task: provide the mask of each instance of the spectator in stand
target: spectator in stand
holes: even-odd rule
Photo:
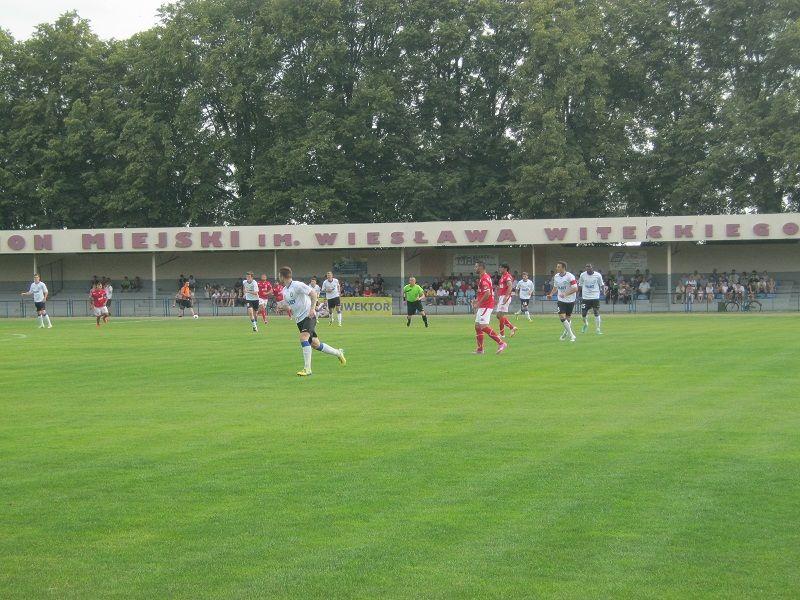
[[[190,288],[193,292],[195,292],[197,283],[193,275],[190,275],[188,279],[188,283]]]
[[[644,299],[650,299],[650,293],[651,287],[649,282],[643,278],[639,284],[638,289],[638,293],[646,298]]]
[[[685,312],[692,312],[695,295],[694,296],[695,288],[690,284],[685,287],[685,300],[684,304],[685,308]]]
[[[679,279],[678,283],[675,289],[675,293],[674,302],[679,303],[683,302],[685,297],[686,289],[681,279]]]
[[[448,297],[448,293],[444,287],[440,287],[436,293],[436,304],[441,305],[446,304],[446,298]]]
[[[127,292],[131,290],[132,284],[128,277],[124,276],[120,286],[121,288],[121,292]]]
[[[140,291],[142,288],[142,282],[139,276],[135,276],[133,283],[133,289],[136,291]]]
[[[187,280],[184,274],[180,274],[179,278],[178,279],[179,288],[183,287],[183,285]]]

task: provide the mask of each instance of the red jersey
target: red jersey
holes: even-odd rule
[[[498,286],[498,295],[506,297],[510,296],[511,292],[511,288],[513,283],[513,277],[508,271],[501,276]]]
[[[478,290],[476,296],[479,300],[484,293],[488,292],[487,298],[478,304],[478,308],[494,308],[495,303],[494,302],[493,285],[491,277],[488,273],[484,273],[480,278],[478,285]]]
[[[92,301],[94,307],[100,308],[106,305],[107,299],[107,295],[104,289],[95,289],[90,292],[90,294]]]
[[[265,281],[259,280],[258,283],[258,297],[265,300],[272,294],[273,290],[272,286],[269,281]]]
[[[273,288],[274,297],[276,302],[281,302],[284,300],[283,291],[283,287],[280,283],[276,283]]]

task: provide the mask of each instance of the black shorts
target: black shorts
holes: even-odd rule
[[[253,311],[257,312],[259,308],[259,300],[257,299],[255,300],[245,300],[245,303],[247,307],[252,309]]]
[[[34,302],[35,307],[37,311],[41,311],[46,309],[46,304],[43,300],[42,302]]]
[[[336,298],[332,298],[327,300],[327,305],[329,310],[334,309],[332,308],[340,306],[340,297],[337,296]]]
[[[298,328],[301,333],[306,332],[310,334],[310,338],[316,338],[318,337],[315,330],[316,324],[316,318],[305,317],[302,321],[296,323]]]
[[[185,299],[179,299],[177,303],[180,308],[184,309],[191,308],[192,304],[191,300]]]
[[[571,317],[574,307],[574,302],[567,302],[557,301],[558,309],[558,314],[565,314],[567,317]]]
[[[583,299],[582,302],[582,309],[584,313],[588,312],[590,309],[599,310],[600,306],[600,302],[599,299]]]
[[[527,309],[530,301],[530,299],[520,299],[521,306],[523,309]]]
[[[412,316],[417,313],[421,313],[425,311],[421,301],[417,300],[412,302],[407,302],[407,312],[408,316]]]

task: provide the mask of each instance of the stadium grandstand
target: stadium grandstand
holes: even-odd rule
[[[321,225],[317,226],[175,228],[119,230],[0,231],[1,317],[24,316],[26,308],[18,296],[34,270],[51,286],[50,312],[58,316],[85,316],[89,310],[87,292],[94,278],[111,281],[116,293],[112,309],[116,316],[168,316],[181,281],[190,278],[197,308],[208,315],[239,314],[230,309],[240,306],[242,274],[249,270],[276,278],[279,264],[293,264],[299,276],[305,280],[332,270],[342,283],[344,296],[359,299],[345,304],[346,310],[373,310],[396,314],[402,313],[400,286],[408,274],[415,274],[425,288],[428,307],[433,314],[471,312],[469,299],[475,284],[472,268],[476,260],[484,260],[491,274],[501,262],[508,262],[517,279],[522,271],[531,272],[536,292],[531,312],[550,312],[553,304],[544,298],[555,260],[563,259],[578,269],[590,262],[609,280],[602,297],[612,311],[637,312],[747,310],[753,300],[760,311],[800,310],[800,256],[798,250],[800,214],[759,215],[536,220]]]

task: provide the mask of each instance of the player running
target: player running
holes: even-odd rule
[[[472,306],[476,309],[475,328],[477,343],[477,348],[472,354],[484,354],[484,334],[488,335],[498,344],[497,355],[506,350],[507,345],[493,329],[489,325],[494,305],[494,301],[493,286],[491,278],[486,271],[485,263],[478,261],[475,265],[475,271],[479,277],[478,289],[476,297],[472,302]]]
[[[505,338],[505,327],[507,326],[511,329],[509,337],[513,337],[517,331],[517,327],[513,326],[507,317],[509,311],[513,293],[512,291],[513,281],[513,277],[510,273],[508,263],[502,263],[500,266],[501,275],[498,286],[497,316],[500,330],[500,336]]]
[[[407,327],[411,325],[412,317],[419,312],[426,328],[428,327],[428,319],[421,300],[424,296],[424,291],[422,287],[417,284],[416,278],[412,276],[408,279],[409,283],[403,287],[403,295],[407,303]]]
[[[254,276],[253,272],[247,272],[246,277],[243,281],[243,290],[245,303],[247,307],[247,313],[251,323],[253,332],[258,334],[257,316],[256,316],[259,306],[259,288],[258,283],[254,280]]]
[[[303,377],[312,375],[311,363],[312,359],[312,349],[331,355],[336,356],[341,364],[345,366],[346,362],[343,350],[334,348],[321,342],[318,337],[315,330],[316,324],[316,313],[315,308],[318,297],[316,292],[306,284],[292,279],[292,269],[288,267],[281,267],[279,271],[281,281],[283,285],[283,292],[285,300],[292,312],[300,333],[300,341],[304,362],[304,368],[296,374]]]
[[[183,318],[187,308],[191,311],[192,317],[195,319],[199,318],[193,307],[192,292],[188,280],[183,282],[181,287],[176,296],[176,304],[179,310],[179,318]]]
[[[328,309],[330,313],[329,318],[329,324],[333,325],[333,319],[334,307],[336,310],[336,314],[338,326],[342,327],[342,311],[340,295],[341,295],[341,288],[338,279],[333,277],[333,273],[329,271],[326,275],[326,279],[322,283],[322,290],[325,294],[327,302]]]
[[[109,317],[109,313],[107,305],[107,294],[101,281],[94,284],[89,296],[92,303],[93,314],[96,318],[96,326],[100,327],[101,318],[104,323],[108,323]]]
[[[591,308],[594,314],[596,329],[596,334],[602,335],[601,327],[600,306],[600,295],[604,285],[602,276],[599,272],[595,272],[591,264],[585,264],[585,271],[581,273],[578,283],[582,300],[582,316],[583,322],[581,333],[586,333],[588,329],[588,312]]]
[[[42,282],[38,273],[37,273],[27,292],[21,292],[21,296],[33,296],[34,305],[38,316],[39,328],[52,328],[52,324],[46,310],[46,303],[49,293],[47,286]]]
[[[531,321],[531,316],[529,310],[529,304],[534,292],[534,282],[528,278],[528,273],[523,272],[520,281],[518,281],[515,287],[520,299],[521,307],[519,311],[515,315],[525,314],[528,321]]]
[[[567,264],[563,261],[556,262],[556,272],[553,279],[553,289],[547,295],[547,300],[551,299],[554,291],[557,291],[558,314],[564,328],[564,331],[559,339],[562,341],[569,338],[571,342],[575,342],[576,338],[571,327],[571,317],[578,289],[577,282],[574,276],[566,270]]]
[[[268,300],[273,294],[273,289],[271,284],[268,279],[266,274],[262,274],[258,283],[257,281],[259,302],[258,307],[258,312],[262,317],[264,325],[268,324],[267,313],[267,306]]]

